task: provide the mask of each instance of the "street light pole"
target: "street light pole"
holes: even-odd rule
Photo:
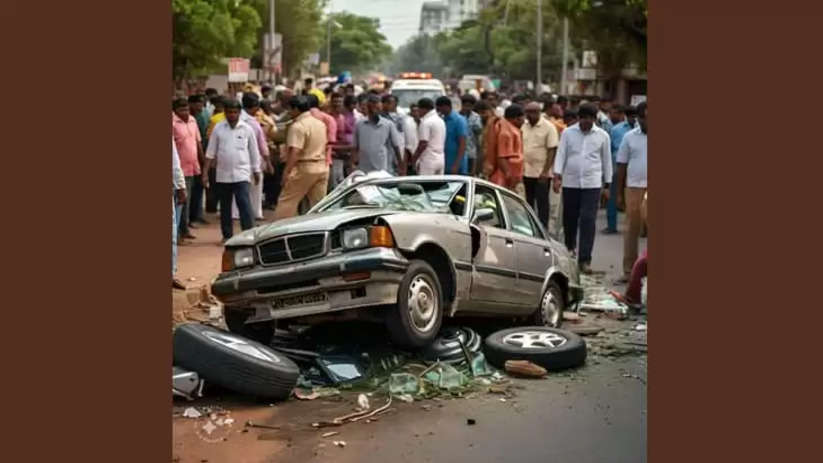
[[[536,39],[537,43],[536,51],[536,77],[535,94],[539,96],[542,90],[542,66],[541,62],[542,54],[542,39],[543,35],[542,30],[543,25],[542,14],[542,0],[538,0],[537,3]]]
[[[567,67],[569,46],[568,41],[569,26],[568,22],[568,18],[564,17],[563,22],[563,41],[562,64],[561,87],[559,94],[565,95],[566,91],[567,81]]]

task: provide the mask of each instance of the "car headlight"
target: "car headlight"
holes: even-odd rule
[[[389,228],[385,226],[372,226],[368,227],[351,228],[342,231],[341,236],[341,242],[343,249],[347,250],[358,249],[369,247],[394,247],[393,237]]]
[[[342,245],[344,249],[358,249],[367,247],[369,243],[369,234],[367,228],[353,228],[351,229],[343,230],[342,235]]]
[[[249,247],[243,248],[228,248],[224,250],[222,261],[222,271],[229,271],[238,268],[252,266],[254,263],[254,255],[253,248]]]

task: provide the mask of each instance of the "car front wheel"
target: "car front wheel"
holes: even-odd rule
[[[555,328],[559,328],[563,320],[563,312],[565,308],[565,300],[563,291],[556,282],[551,281],[548,285],[541,299],[540,306],[534,316],[534,324]]]
[[[412,260],[405,275],[399,284],[397,306],[389,309],[386,318],[386,322],[393,341],[398,345],[409,348],[416,348],[423,347],[433,342],[442,324],[443,299],[441,285],[434,270],[427,262],[420,260]]]

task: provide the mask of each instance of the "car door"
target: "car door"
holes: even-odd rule
[[[514,247],[514,242],[506,228],[505,218],[496,189],[476,183],[473,198],[473,214],[479,209],[491,209],[495,212],[493,218],[483,221],[477,221],[473,224],[480,229],[482,235],[479,249],[472,263],[471,299],[475,309],[482,311],[501,311],[515,303],[518,299],[515,289],[517,280],[516,267],[517,256]]]
[[[537,307],[541,296],[542,287],[546,271],[552,264],[552,257],[549,243],[545,240],[543,231],[536,220],[533,214],[522,199],[505,191],[501,191],[501,195],[509,231],[513,240],[517,258],[517,281],[516,285],[517,303],[526,305],[530,307]]]

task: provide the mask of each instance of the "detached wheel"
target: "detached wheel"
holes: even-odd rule
[[[255,397],[284,400],[289,396],[297,381],[299,370],[295,363],[270,348],[255,341],[202,324],[191,323],[179,326],[175,331],[173,337],[173,352],[174,364],[195,372],[207,380],[228,389]]]
[[[275,322],[264,322],[248,324],[245,323],[250,315],[245,311],[241,309],[230,309],[224,307],[224,318],[227,326],[231,332],[269,346],[274,338],[275,326]]]
[[[559,370],[582,365],[585,361],[587,352],[585,343],[581,337],[576,334],[563,330],[541,326],[511,328],[495,332],[486,338],[484,352],[487,359],[492,365],[502,369],[506,360],[528,360],[549,370]]]
[[[392,339],[398,345],[409,348],[418,348],[423,347],[433,342],[442,324],[443,299],[441,285],[434,270],[427,262],[420,260],[412,260],[399,286],[397,306],[389,309],[386,318],[386,323]]]
[[[543,295],[540,306],[534,315],[534,321],[535,325],[540,325],[555,328],[559,328],[563,320],[563,313],[565,309],[565,300],[563,291],[557,283],[552,280],[547,287]]]

